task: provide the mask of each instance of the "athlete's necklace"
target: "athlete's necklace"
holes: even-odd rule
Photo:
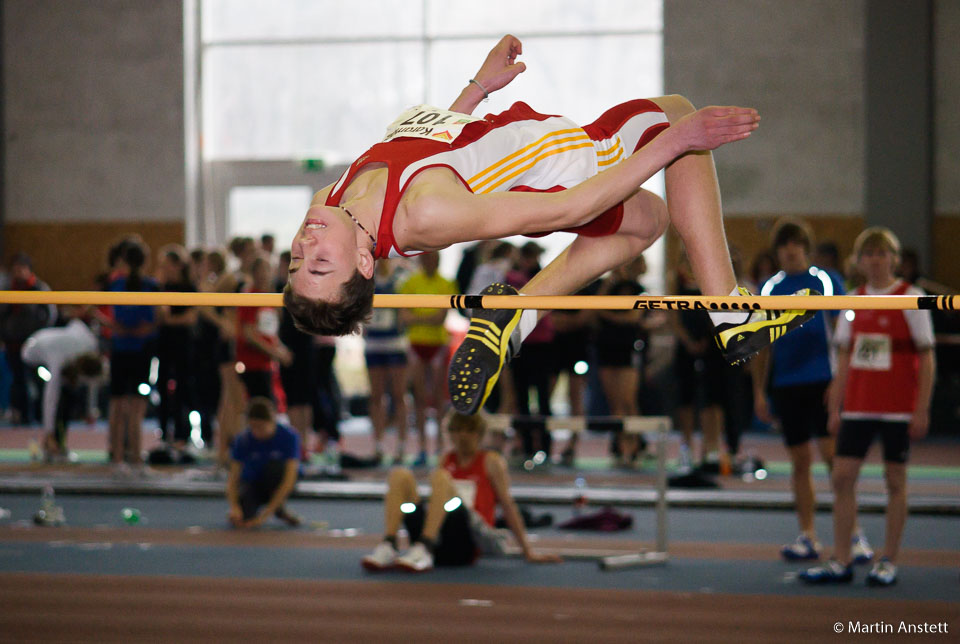
[[[357,226],[372,240],[373,244],[373,249],[376,250],[377,241],[375,237],[343,206],[341,204],[340,208],[344,210]]]

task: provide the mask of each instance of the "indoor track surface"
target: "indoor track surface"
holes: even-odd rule
[[[829,641],[837,623],[845,630],[867,624],[945,624],[950,633],[924,636],[953,642],[960,624],[960,553],[956,546],[960,519],[954,516],[912,516],[906,526],[899,585],[881,590],[864,586],[864,567],[850,586],[823,588],[802,587],[793,577],[802,566],[779,561],[777,545],[793,538],[793,513],[775,511],[670,509],[670,560],[665,566],[604,572],[594,562],[578,558],[556,565],[532,565],[517,559],[483,559],[474,567],[436,570],[422,575],[364,572],[358,562],[379,540],[381,505],[375,502],[296,499],[290,505],[307,521],[301,529],[284,529],[278,523],[252,533],[227,529],[224,502],[217,498],[58,495],[68,523],[60,527],[37,527],[29,521],[39,504],[39,494],[4,494],[0,502],[11,514],[0,523],[0,640],[9,641],[374,641],[449,640],[472,641]],[[567,552],[635,550],[652,544],[654,514],[648,509],[622,509],[635,517],[632,530],[609,534],[571,533],[552,527],[533,530],[539,547]],[[533,514],[550,513],[558,523],[572,516],[570,506],[537,505]],[[861,521],[868,536],[882,534],[882,515],[866,514]],[[127,526],[121,515],[123,508],[139,509],[141,521]],[[829,514],[819,514],[818,530],[829,535]],[[899,640],[896,631],[883,640]]]

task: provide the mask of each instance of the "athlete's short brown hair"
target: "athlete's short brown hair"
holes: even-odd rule
[[[315,335],[329,335],[340,336],[359,332],[371,316],[375,284],[374,279],[365,277],[356,269],[354,274],[341,285],[339,298],[335,301],[313,300],[295,293],[289,280],[283,291],[283,304],[292,317],[296,327],[303,332]]]
[[[792,218],[783,218],[776,222],[773,230],[772,239],[772,245],[775,250],[791,242],[795,242],[803,246],[808,254],[811,252],[813,245],[813,233],[809,226],[804,222],[800,220]]]
[[[250,399],[247,409],[247,418],[253,420],[274,421],[276,416],[276,407],[271,399],[263,396],[256,396]]]

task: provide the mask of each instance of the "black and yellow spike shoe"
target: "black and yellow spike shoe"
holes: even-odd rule
[[[476,413],[486,401],[497,381],[504,365],[511,356],[510,338],[521,317],[522,310],[496,309],[478,309],[471,318],[469,328],[464,340],[453,356],[448,371],[448,387],[453,408],[459,413],[469,415]],[[517,295],[518,291],[511,286],[499,283],[493,283],[482,290],[480,295]]]
[[[721,323],[715,327],[715,339],[725,359],[731,364],[736,365],[744,362],[788,332],[801,326],[815,315],[817,311],[791,310],[778,311],[768,310],[757,310],[750,313],[742,323]],[[810,289],[801,289],[793,295],[822,295],[818,291]],[[753,295],[748,291],[740,286],[741,294],[748,296]]]

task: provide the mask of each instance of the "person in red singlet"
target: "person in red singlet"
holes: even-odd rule
[[[884,476],[888,494],[885,541],[882,557],[874,564],[866,579],[867,585],[888,586],[897,581],[896,561],[907,514],[906,471],[910,442],[926,436],[930,420],[929,413],[935,375],[934,337],[930,310],[858,310],[845,312],[838,320],[834,342],[838,350],[838,370],[828,395],[828,431],[837,436],[832,478],[834,494],[834,557],[824,564],[801,572],[799,578],[806,583],[850,583],[853,578],[851,539],[856,521],[856,484],[863,461],[872,442],[879,436],[883,447]],[[875,226],[862,232],[855,241],[854,256],[866,283],[853,292],[857,295],[921,295],[923,291],[894,276],[901,249],[899,239],[888,229]]]
[[[576,232],[576,241],[521,289],[524,295],[572,294],[606,272],[636,258],[673,224],[683,241],[704,295],[728,296],[745,293],[736,282],[725,237],[716,172],[710,150],[750,136],[761,119],[755,109],[730,106],[695,109],[687,99],[679,95],[630,101],[607,110],[594,122],[581,127],[566,117],[538,113],[521,101],[498,115],[470,116],[482,99],[511,82],[526,66],[515,58],[522,53],[521,42],[508,34],[495,47],[449,109],[421,105],[410,109],[389,126],[385,139],[362,154],[334,184],[317,192],[291,247],[292,258],[283,302],[304,332],[339,336],[357,331],[372,308],[374,262],[378,259],[443,249],[454,243],[562,231]],[[475,315],[476,334],[468,333],[461,350],[474,354],[469,370],[451,364],[451,398],[456,411],[473,414],[488,396],[504,365],[545,312],[530,311]],[[735,310],[710,311],[721,348],[729,361],[744,361],[776,337],[810,319],[803,311],[747,311]],[[664,168],[668,204],[640,185]],[[493,284],[480,294],[517,293],[513,288]],[[481,340],[488,330],[496,341]]]
[[[480,554],[503,554],[505,541],[494,527],[496,506],[500,504],[506,521],[527,561],[541,563],[560,562],[560,557],[535,552],[528,542],[523,520],[509,491],[509,479],[506,462],[500,454],[480,447],[486,430],[486,422],[482,415],[469,416],[452,413],[448,419],[448,430],[453,449],[441,459],[441,464],[431,473],[431,494],[427,504],[420,504],[415,477],[409,469],[398,467],[390,472],[385,500],[385,538],[371,554],[361,560],[366,570],[377,571],[397,568],[415,572],[424,572],[438,566],[458,566],[473,564]],[[407,528],[411,546],[402,556],[398,550],[397,533],[402,524]]]

